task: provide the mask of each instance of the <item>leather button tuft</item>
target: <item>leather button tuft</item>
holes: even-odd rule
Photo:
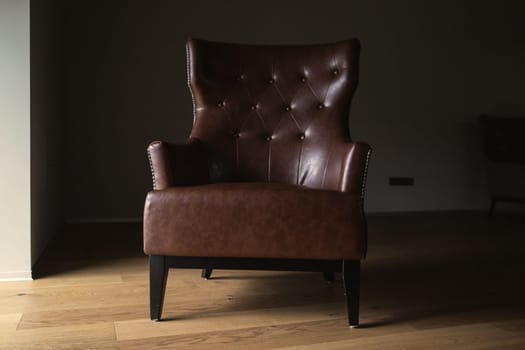
[[[257,107],[255,106],[257,105],[251,105],[250,108],[252,111],[255,111]]]
[[[232,136],[234,139],[238,139],[240,135],[239,134],[238,132],[234,131],[233,133],[232,131]]]
[[[289,111],[287,112],[291,111],[291,106],[285,106],[285,111]]]
[[[301,76],[301,81],[302,83],[306,83],[307,79],[307,78],[303,76],[302,78]]]
[[[321,103],[316,107],[320,110],[321,110],[325,108],[325,105]]]
[[[266,139],[266,141],[271,141],[272,140],[272,136],[267,136]]]
[[[224,105],[224,103],[222,102],[218,102],[217,105],[219,107],[223,107]]]
[[[339,70],[337,69],[333,69],[332,72],[333,75],[338,75],[339,74]]]
[[[299,135],[299,139],[302,140],[306,139],[305,138],[305,134],[303,133],[302,133]]]
[[[244,79],[244,75],[239,75],[237,78],[238,81],[240,81]]]
[[[269,85],[270,84],[272,84],[276,81],[272,78],[268,80]]]

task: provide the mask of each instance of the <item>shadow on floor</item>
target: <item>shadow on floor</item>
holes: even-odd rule
[[[33,278],[41,278],[67,272],[96,266],[100,264],[106,264],[108,260],[123,259],[134,257],[142,257],[147,258],[144,254],[142,248],[143,241],[142,236],[142,223],[92,223],[88,224],[67,224],[62,232],[55,237],[35,266],[33,273]]]
[[[503,319],[525,318],[525,265],[523,261],[525,242],[525,220],[521,217],[488,217],[481,215],[434,215],[370,217],[369,255],[362,265],[361,313],[364,327],[373,327],[418,321],[418,327],[446,326],[471,322],[485,322]],[[340,302],[344,318],[344,299],[340,275],[333,284],[326,284],[321,273],[288,273],[264,275],[245,272],[230,275],[215,269],[211,281],[203,281],[198,278],[200,271],[195,271],[195,282],[204,283],[200,287],[213,289],[219,283],[224,284],[245,279],[242,289],[197,308],[190,306],[181,310],[167,290],[166,311],[175,310],[166,319],[192,318],[215,312],[274,307],[289,307]],[[69,226],[53,243],[39,266],[37,277],[44,277],[104,264],[111,260],[132,258],[147,259],[142,252],[142,228],[140,224],[92,224]],[[235,303],[229,302],[228,298],[235,299]]]

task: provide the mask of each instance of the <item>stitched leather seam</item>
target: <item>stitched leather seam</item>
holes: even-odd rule
[[[271,142],[268,142],[268,183],[272,182],[271,181]]]
[[[301,127],[294,116],[292,111],[289,111],[288,113],[296,125],[299,131],[302,132]],[[277,88],[276,84],[273,84],[275,89],[283,102],[284,103],[286,103],[281,91]],[[274,132],[278,128],[281,122],[284,117],[280,117],[279,121],[274,129]],[[289,103],[292,104],[292,102],[296,95],[299,90],[298,88],[296,92]]]
[[[264,119],[262,115],[261,116],[260,111],[256,110],[255,109],[255,113],[260,121],[262,125],[262,126],[266,133],[269,133],[268,129],[264,121]],[[246,120],[245,121],[248,120],[249,117],[248,117],[244,119]],[[244,121],[243,123],[244,126]]]
[[[306,84],[314,97],[316,98],[319,103],[323,102],[325,100],[321,100],[317,94],[314,91],[308,80],[307,80]],[[318,119],[316,118],[310,118],[309,122],[307,124],[304,129],[305,130],[304,132]]]
[[[303,184],[299,182],[299,178],[301,166],[302,160],[303,142],[301,142],[300,145],[299,154],[298,158],[297,171],[296,184],[299,185],[299,184],[301,185]]]
[[[320,102],[321,102],[321,100],[317,94],[316,94],[311,85],[308,79],[306,82],[306,84],[314,97]]]
[[[329,82],[329,83],[326,89],[323,100],[319,102],[325,102],[327,98],[331,88],[334,86],[334,81],[339,78],[337,77],[339,76],[335,77]],[[333,58],[331,64],[334,65],[335,65],[335,62]],[[340,67],[339,70],[341,70]]]
[[[292,119],[296,125],[299,131],[303,133],[305,132],[301,129],[301,127],[294,116],[294,113],[290,111],[290,113],[289,114]]]
[[[326,87],[326,91],[325,89],[323,100],[319,102],[323,102],[327,100],[326,99],[330,90],[331,86],[332,86],[335,79],[337,79],[337,77],[332,77],[332,78],[329,83]],[[335,61],[333,56],[330,63],[331,66],[334,66],[334,63]]]
[[[274,130],[272,130],[272,134],[278,129],[282,121],[285,117],[283,116],[282,115],[278,122],[274,128]],[[283,104],[285,104],[287,103],[279,89],[275,86],[275,89],[283,102]],[[291,111],[288,111],[287,114],[290,115],[291,113]],[[277,84],[272,84],[275,85]],[[290,103],[291,105],[291,100]]]
[[[283,103],[287,103],[283,96],[281,91],[278,89],[277,84],[273,84],[274,87],[279,96],[283,102]],[[302,132],[301,127],[294,116],[292,111],[290,111],[289,114],[290,116],[293,120],[297,127],[300,132],[301,130]],[[299,86],[292,97],[289,102],[291,106],[292,105],[295,98],[300,90],[301,87]],[[280,124],[282,119],[282,117],[275,128],[276,131],[277,129],[277,128]],[[273,71],[273,65],[272,68],[272,74],[274,74]]]
[[[222,107],[223,113],[223,115],[225,115],[227,120],[228,120],[230,127],[234,127],[234,124],[232,119],[231,116],[230,110],[225,106]]]
[[[240,81],[241,88],[245,91],[246,95],[253,105],[257,105],[257,101],[248,89],[248,88],[244,82]],[[243,71],[242,67],[243,61],[243,53],[241,48],[238,49],[239,65],[239,72]],[[246,123],[250,118],[250,114],[248,114],[248,116],[243,119],[239,127],[239,131],[242,131]],[[265,131],[267,131],[262,116],[258,113],[260,112],[256,110],[256,115],[261,122]]]
[[[239,144],[239,138],[238,136],[235,140],[235,148],[236,166],[236,171],[239,171],[240,167]]]
[[[270,88],[267,88],[259,95],[257,99],[252,95],[245,83],[240,82],[241,88],[246,92],[247,98],[253,105],[257,105],[264,95]],[[256,116],[262,124],[262,127],[267,134],[270,133],[265,123],[263,115],[259,112],[261,111],[257,109],[254,111]],[[251,117],[251,114],[247,114],[249,115],[243,119],[239,127],[239,130],[242,131],[245,125]],[[242,71],[242,53],[239,48],[239,70]],[[273,77],[273,71],[272,74]]]
[[[237,136],[235,140],[235,161],[236,159],[235,169],[236,177],[239,177],[240,169],[240,152],[239,135],[242,130],[244,123],[247,118],[241,122],[237,131]],[[240,78],[243,73],[242,64],[242,56],[241,49],[239,49],[238,52],[239,63],[238,70],[238,75]],[[241,89],[245,87],[245,85],[242,80],[243,79],[239,79],[238,84],[240,85]]]

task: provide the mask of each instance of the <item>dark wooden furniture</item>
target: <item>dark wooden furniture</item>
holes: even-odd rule
[[[499,201],[525,204],[525,118],[521,117],[499,117],[483,115],[482,119],[485,137],[485,152],[487,160],[487,170],[490,195],[491,195],[490,214],[492,215]]]

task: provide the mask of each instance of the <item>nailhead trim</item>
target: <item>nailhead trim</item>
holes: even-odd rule
[[[187,84],[189,88],[192,101],[193,113],[193,117],[195,121],[196,113],[196,107],[195,98],[193,90],[191,86],[190,77],[190,52],[189,47],[190,46],[186,45],[186,62]]]
[[[363,173],[363,177],[361,191],[361,197],[362,201],[364,199],[366,183],[367,175],[368,171],[369,161],[371,154],[371,149],[369,149],[366,156],[365,165]]]
[[[153,165],[150,151],[148,148],[147,152],[150,168],[152,178],[153,188],[153,189],[157,189],[155,175],[153,167]]]

